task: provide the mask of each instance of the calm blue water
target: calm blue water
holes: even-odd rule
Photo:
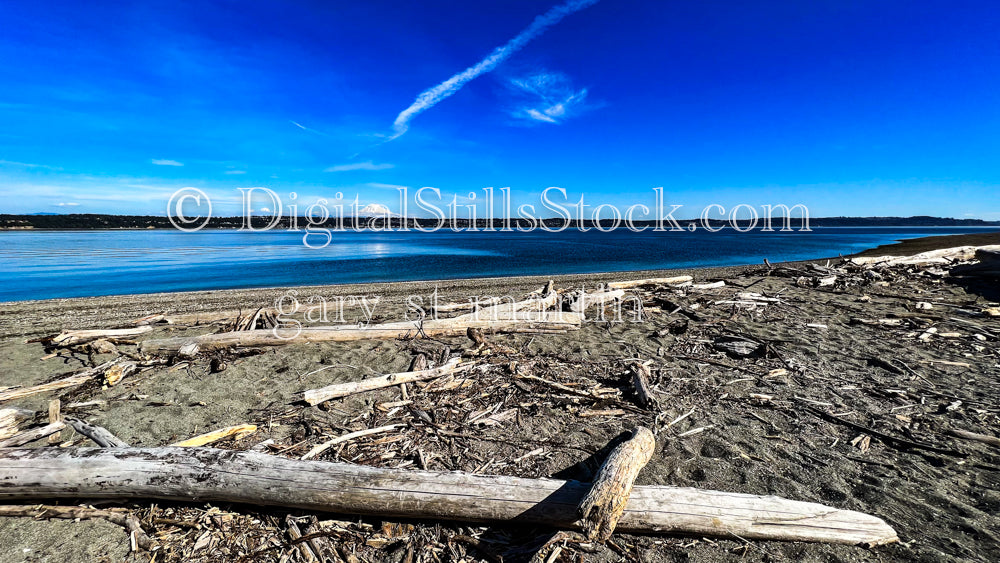
[[[310,249],[301,244],[301,233],[275,232],[202,231],[191,234],[177,231],[0,231],[0,301],[215,289],[524,275],[539,275],[751,264],[807,259],[851,253],[901,239],[932,235],[984,232],[974,228],[895,228],[814,228],[813,232],[738,233],[729,229],[716,233],[631,232],[623,230],[607,233],[570,230],[561,233],[483,232],[350,232],[334,233],[333,243],[322,249]]]

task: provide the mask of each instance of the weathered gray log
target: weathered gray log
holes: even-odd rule
[[[77,418],[67,417],[63,420],[68,424],[78,433],[90,439],[102,447],[124,448],[129,447],[128,443],[120,439],[106,429],[100,426],[93,425]]]
[[[208,352],[231,347],[276,346],[306,342],[352,341],[366,339],[388,339],[420,336],[463,336],[470,327],[501,333],[529,333],[562,332],[579,329],[582,321],[580,316],[572,313],[527,311],[507,312],[485,311],[480,318],[478,311],[460,317],[441,319],[426,319],[421,322],[409,321],[379,324],[365,326],[345,325],[257,330],[220,333],[200,336],[145,340],[140,348],[146,354],[178,353],[183,347],[200,352]]]
[[[655,437],[651,431],[643,427],[637,427],[627,441],[614,448],[600,468],[591,488],[583,498],[578,508],[578,514],[583,522],[584,531],[588,538],[604,542],[610,538],[624,512],[633,489],[634,482],[640,470],[649,462],[655,449]]]
[[[64,448],[29,448],[0,451],[0,503],[52,498],[112,499],[149,498],[189,501],[235,502],[374,516],[486,522],[519,522],[578,529],[577,508],[591,485],[572,481],[379,468],[318,461],[300,461],[258,453],[204,448]],[[756,539],[815,541],[873,545],[899,541],[893,529],[877,517],[816,504],[779,498],[663,486],[635,487],[617,527],[618,531],[676,533]]]

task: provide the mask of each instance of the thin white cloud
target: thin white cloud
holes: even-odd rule
[[[229,170],[224,172],[226,173],[224,174],[231,175],[237,175],[246,174],[246,170]]]
[[[66,206],[73,207],[81,205],[77,202],[59,202],[52,205],[62,207],[68,207]]]
[[[152,164],[162,166],[178,166],[176,167],[184,166],[184,164],[175,160],[165,159],[152,159]]]
[[[394,164],[384,163],[377,164],[371,161],[366,161],[364,162],[352,163],[333,166],[325,169],[325,172],[337,172],[356,171],[360,170],[367,171],[376,171],[394,168]]]
[[[386,142],[390,141],[406,133],[409,128],[409,122],[417,115],[432,107],[444,99],[458,92],[465,84],[484,73],[491,71],[498,65],[522,48],[529,42],[540,35],[549,27],[561,21],[564,17],[595,4],[599,0],[570,0],[539,16],[524,30],[505,44],[496,48],[484,59],[475,65],[420,94],[412,104],[398,115],[393,124],[393,135]]]
[[[317,134],[323,136],[329,137],[330,135],[321,131],[307,127],[293,120],[290,120],[290,123],[299,128],[305,131]]]
[[[0,165],[13,166],[23,167],[28,168],[41,168],[60,171],[62,170],[62,168],[48,165],[40,164],[18,162],[16,161],[0,160]]]
[[[508,80],[508,86],[515,100],[509,113],[514,117],[532,123],[542,123],[557,124],[577,115],[590,107],[586,105],[587,88],[576,90],[568,77],[560,73],[541,72],[530,76]]]

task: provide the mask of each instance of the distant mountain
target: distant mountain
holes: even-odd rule
[[[99,214],[71,214],[37,213],[20,215],[0,214],[0,230],[17,230],[34,229],[57,230],[133,229],[174,229],[167,217]],[[808,224],[812,227],[894,227],[898,226],[927,227],[1000,227],[1000,221],[986,221],[978,219],[960,219],[925,216],[909,217],[829,217],[811,218]],[[217,229],[240,229],[244,223],[244,217],[213,217],[204,228]],[[437,226],[437,219],[407,218],[407,226]],[[251,221],[254,228],[262,229],[270,222],[271,216],[254,216]],[[289,229],[291,222],[290,217],[283,217],[274,229]],[[402,218],[395,216],[389,219],[391,229],[402,226]],[[459,229],[473,226],[469,220],[460,219],[454,223]],[[546,225],[556,227],[562,225],[562,219],[544,219]],[[345,228],[352,228],[355,223],[355,218],[347,217],[343,221]],[[332,218],[321,226],[331,228],[337,228],[337,219]],[[531,226],[527,222],[511,219],[510,226]],[[303,228],[309,222],[303,217],[296,217],[298,228]],[[489,220],[481,219],[475,222],[475,227],[484,228],[489,224]],[[800,230],[801,220],[793,217],[791,224],[793,229]],[[771,219],[774,228],[780,228],[783,218],[777,217]],[[710,224],[714,227],[729,225],[726,221],[711,220]],[[361,228],[369,221],[370,217],[358,217],[357,222]],[[636,226],[654,226],[652,221],[635,221]],[[677,220],[683,226],[700,221],[695,219]],[[493,219],[494,228],[500,228],[504,225],[500,219]],[[594,226],[593,221],[584,221],[583,226]],[[610,220],[603,220],[601,225],[611,225]],[[572,221],[569,226],[576,227],[578,222]],[[451,227],[452,223],[448,220],[445,227]],[[746,221],[740,221],[741,227],[746,225]],[[383,227],[381,222],[376,226]]]

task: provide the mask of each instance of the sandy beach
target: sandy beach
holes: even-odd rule
[[[621,322],[600,320],[601,306],[590,308],[579,330],[553,334],[488,334],[485,349],[464,336],[321,342],[220,350],[143,366],[111,387],[97,377],[85,384],[2,403],[38,413],[20,426],[45,423],[51,399],[59,398],[63,413],[102,426],[132,446],[158,447],[224,427],[252,423],[257,431],[212,446],[243,451],[269,440],[267,453],[297,458],[331,437],[367,428],[398,425],[392,434],[358,439],[321,453],[317,459],[370,465],[588,481],[599,466],[598,451],[622,433],[642,425],[657,432],[657,449],[636,484],[684,486],[810,501],[879,516],[898,532],[900,543],[872,548],[826,544],[618,533],[606,546],[564,541],[552,561],[723,561],[738,557],[750,561],[971,561],[992,559],[1000,546],[1000,448],[952,436],[954,430],[997,436],[1000,431],[1000,317],[990,316],[1000,300],[997,283],[949,276],[946,266],[876,266],[867,270],[835,257],[796,263],[690,270],[305,287],[160,294],[5,303],[0,315],[0,364],[8,390],[57,380],[126,354],[140,359],[142,341],[222,332],[226,324],[293,296],[302,305],[312,296],[343,303],[344,323],[401,322],[415,303],[462,303],[474,296],[523,298],[551,281],[566,294],[582,287],[590,292],[609,282],[690,275],[695,285],[628,290],[642,306],[641,319],[626,305]],[[514,561],[552,552],[551,529],[524,526],[393,520],[240,505],[139,500],[91,505],[130,509],[157,543],[156,560],[285,560],[299,555],[286,532],[288,514],[325,532],[333,561]],[[0,518],[0,561],[151,560],[149,551],[131,552],[128,533],[110,521]],[[300,404],[303,390],[408,370],[418,353],[439,364],[445,355],[474,359],[486,366],[481,374],[457,385],[414,384],[404,398],[398,386],[336,399],[314,406]],[[173,321],[103,350],[86,346],[48,348],[38,339],[64,331],[135,326],[135,319],[160,314]],[[909,256],[932,249],[1000,244],[1000,233],[915,239],[867,251],[859,256]],[[629,381],[629,361],[648,361],[655,408],[638,408]],[[94,446],[68,427],[52,437],[27,444],[36,447]],[[721,344],[731,338],[757,344],[749,354],[735,354]],[[538,380],[604,393],[569,396]],[[483,425],[483,412],[508,414]],[[749,292],[760,295],[760,302],[746,303]],[[287,316],[309,325],[302,312]]]

